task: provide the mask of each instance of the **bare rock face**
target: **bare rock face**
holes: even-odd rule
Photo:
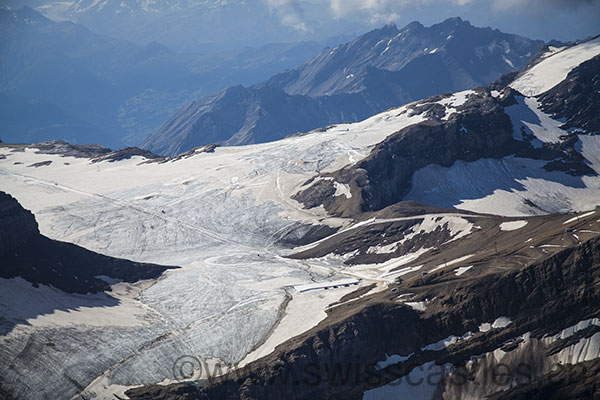
[[[11,196],[4,192],[0,192],[0,225],[3,227],[0,230],[0,256],[4,255],[27,243],[39,234],[38,226],[33,214],[21,207],[17,201]]]

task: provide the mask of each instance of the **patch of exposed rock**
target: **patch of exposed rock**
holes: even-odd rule
[[[137,147],[129,147],[121,149],[93,158],[92,161],[93,163],[105,161],[112,162],[120,161],[130,159],[133,157],[137,156],[145,158],[149,160],[161,160],[165,157],[153,153],[147,150],[141,149]]]

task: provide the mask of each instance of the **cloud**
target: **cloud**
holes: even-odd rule
[[[454,5],[463,6],[473,2],[476,0],[329,0],[331,10],[334,17],[339,18],[350,15],[363,14],[369,15],[372,21],[375,19],[379,21],[392,20],[398,17],[400,12],[409,10],[418,7],[438,3],[448,5]]]
[[[304,13],[299,0],[263,0],[269,7],[271,11],[279,16],[282,25],[287,26],[301,32],[311,32],[306,22]]]
[[[600,6],[600,0],[263,0],[273,14],[277,16],[282,24],[300,32],[313,33],[310,24],[318,24],[313,15],[315,8],[328,15],[319,15],[317,19],[330,18],[337,20],[361,21],[373,26],[391,22],[397,22],[402,19],[424,17],[430,9],[436,15],[446,16],[457,15],[468,17],[471,9],[486,10],[491,14],[500,13],[506,17],[511,12],[539,15],[550,14],[559,10],[575,10],[585,5]],[[309,17],[305,15],[304,9],[308,10]]]
[[[397,8],[406,4],[407,0],[395,0],[397,1],[389,0],[330,0],[330,8],[334,16],[338,18],[359,12],[367,12],[371,15],[380,15],[390,11],[394,8]]]
[[[575,9],[585,5],[591,5],[600,6],[600,0],[493,0],[493,9],[503,11],[517,9],[526,9],[538,11],[538,10],[561,9]]]
[[[330,8],[334,17],[338,18],[359,13],[365,13],[372,16],[390,14],[396,13],[400,11],[409,11],[416,8],[427,5],[454,6],[464,6],[485,3],[490,7],[491,11],[497,11],[517,9],[527,9],[532,10],[565,8],[575,9],[583,5],[600,5],[600,0],[328,0]]]

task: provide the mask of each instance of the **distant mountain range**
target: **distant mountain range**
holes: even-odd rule
[[[302,2],[301,7],[296,7],[293,1],[233,0],[165,0],[158,1],[138,0],[79,0],[61,2],[50,0],[5,0],[14,7],[24,3],[35,5],[37,10],[53,20],[68,20],[84,25],[98,33],[143,45],[153,41],[162,43],[177,52],[198,52],[215,54],[246,47],[259,47],[274,40],[284,42],[323,41],[342,32],[364,32],[368,24],[337,18],[323,18],[323,4],[318,2]],[[301,25],[305,19],[310,19],[310,26]]]
[[[82,25],[69,22],[54,22],[28,6],[16,10],[0,9],[0,121],[3,126],[0,138],[6,142],[35,142],[54,139],[61,139],[76,143],[98,143],[114,147],[139,143],[169,117],[172,112],[193,99],[238,83],[251,84],[267,78],[283,69],[296,66],[318,53],[327,43],[306,42],[269,44],[261,47],[209,54],[178,54],[158,42],[141,45],[96,34]]]
[[[230,145],[257,143],[276,140],[297,132],[303,132],[330,124],[358,121],[383,110],[436,94],[463,90],[486,85],[501,75],[524,67],[542,46],[543,42],[486,28],[475,27],[459,18],[452,18],[427,28],[415,21],[400,30],[394,25],[388,25],[365,34],[346,44],[327,49],[298,68],[275,75],[265,82],[247,88],[240,86],[232,87],[194,102],[176,112],[156,131],[140,145],[156,153],[172,155],[214,142]]]

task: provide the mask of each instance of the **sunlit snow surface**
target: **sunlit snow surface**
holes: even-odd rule
[[[600,53],[600,38],[595,39],[561,51],[553,52],[552,55],[545,58],[518,79],[509,85],[521,93],[526,96],[536,96],[552,88],[566,78],[569,72],[583,62],[594,57]]]
[[[326,317],[325,308],[353,290],[355,286],[298,293],[292,286],[354,277],[326,265],[313,267],[305,262],[281,257],[288,251],[275,245],[278,239],[322,218],[325,211],[305,210],[289,197],[308,179],[319,171],[334,170],[368,156],[371,147],[405,126],[424,120],[402,108],[383,113],[360,123],[333,127],[324,132],[290,138],[274,143],[233,148],[217,148],[215,153],[202,153],[186,159],[164,163],[145,163],[139,156],[127,161],[92,163],[86,159],[36,153],[32,148],[20,153],[1,148],[0,173],[1,189],[15,196],[24,207],[34,212],[43,235],[77,244],[100,253],[140,261],[182,266],[179,270],[166,272],[156,283],[117,284],[109,295],[74,296],[43,286],[37,289],[21,279],[0,280],[0,309],[7,322],[0,338],[0,357],[11,361],[0,366],[3,387],[17,388],[27,398],[68,398],[84,390],[107,399],[131,386],[174,379],[173,366],[178,356],[187,355],[229,363],[246,362],[269,353],[276,345],[308,329]],[[28,166],[41,161],[53,161],[50,165],[36,168]],[[28,299],[25,309],[20,298]],[[340,195],[350,196],[341,188]],[[329,224],[344,222],[331,219]]]

